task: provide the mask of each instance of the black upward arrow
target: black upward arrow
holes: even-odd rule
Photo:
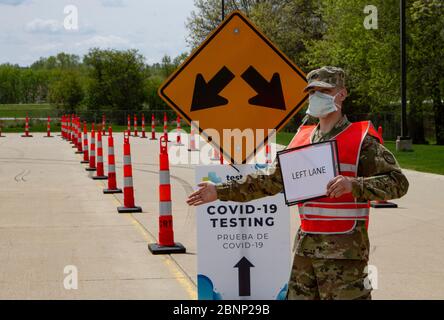
[[[238,279],[239,285],[239,296],[251,296],[251,288],[250,283],[251,279],[250,274],[250,268],[255,266],[246,258],[244,257],[233,267],[239,269]]]
[[[258,94],[252,98],[248,100],[251,105],[256,105],[269,108],[277,109],[286,110],[285,101],[283,94],[280,76],[278,73],[274,73],[272,78],[269,83],[254,67],[250,66],[242,75],[242,77]]]
[[[232,81],[235,76],[228,68],[224,66],[207,84],[202,74],[198,74],[196,77],[193,98],[191,107],[191,111],[196,111],[228,104],[228,100],[226,98],[219,96],[219,93]]]

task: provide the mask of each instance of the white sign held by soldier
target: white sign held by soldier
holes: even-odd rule
[[[277,152],[281,168],[282,178],[284,186],[285,202],[289,205],[326,196],[327,189],[327,185],[333,178],[339,174],[337,155],[338,155],[336,143],[333,139],[333,141],[323,142]]]
[[[196,207],[197,212],[198,292],[199,300],[244,300],[257,299],[278,300],[285,299],[290,272],[291,262],[290,235],[290,217],[289,208],[285,205],[283,193],[277,195],[256,200],[245,203],[218,201]],[[266,167],[265,165],[238,165],[234,166],[212,165],[196,167],[196,183],[210,181],[216,184],[233,180],[239,180],[249,174]]]

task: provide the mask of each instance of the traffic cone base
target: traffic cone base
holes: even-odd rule
[[[394,203],[385,201],[372,201],[371,203],[371,207],[374,208],[398,208],[398,205]]]
[[[91,178],[94,180],[107,180],[108,178],[108,176],[95,176]]]
[[[26,134],[22,135],[21,137],[25,137],[26,139],[26,137],[30,138],[34,136],[32,135],[24,135]]]
[[[74,153],[76,154],[83,154],[85,152],[81,151],[77,151],[77,152]]]
[[[140,213],[142,212],[142,208],[140,207],[126,207],[122,206],[117,208],[118,213],[124,213],[122,214],[131,213]]]
[[[49,136],[45,135],[42,137],[47,138],[54,138],[54,136]]]
[[[89,164],[89,161],[84,160],[84,161],[79,162],[82,164]]]
[[[186,248],[180,243],[176,242],[175,244],[174,242],[174,246],[162,246],[156,243],[150,244],[148,246],[149,251],[154,255],[158,254],[162,254],[181,253],[186,253]]]
[[[91,171],[89,172],[95,171],[98,169],[96,168],[91,168],[89,167],[84,169],[87,171]]]
[[[105,194],[115,194],[124,192],[121,190],[123,189],[112,189],[114,190],[108,189],[104,189],[103,192]]]

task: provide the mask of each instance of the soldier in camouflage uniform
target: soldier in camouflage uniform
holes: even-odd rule
[[[365,221],[357,221],[354,229],[344,234],[319,234],[305,233],[299,228],[295,241],[295,255],[289,284],[288,299],[371,299],[371,286],[367,278],[367,268],[370,245]],[[333,198],[350,191],[358,203],[375,200],[388,200],[402,197],[407,192],[409,184],[392,153],[379,143],[379,139],[366,134],[361,147],[356,178],[337,176],[327,187],[327,195]],[[191,194],[187,202],[191,205],[198,205],[216,200],[244,202],[280,193],[283,189],[283,182],[281,177],[279,164],[276,160],[266,172],[259,172],[247,176],[242,180],[216,185],[201,182],[199,190]],[[311,95],[317,90],[333,95],[343,92],[342,102],[340,97],[338,103],[340,108],[346,95],[344,70],[333,67],[324,67],[307,74],[308,84],[306,89]],[[342,114],[341,109],[329,114],[336,117],[328,130],[321,130],[321,125],[317,126],[312,137],[312,143],[327,141],[334,137],[350,124],[346,116]]]

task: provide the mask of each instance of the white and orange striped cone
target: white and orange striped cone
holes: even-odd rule
[[[106,119],[105,115],[102,115],[102,137],[105,136],[106,136]]]
[[[186,253],[186,249],[181,243],[174,242],[173,219],[172,213],[171,190],[167,141],[164,136],[160,138],[160,151],[159,162],[160,166],[159,175],[159,234],[158,243],[150,244],[147,246],[152,254],[161,254],[182,253]]]
[[[178,115],[176,122],[177,120],[177,127],[176,132],[177,130],[176,140],[176,144],[174,145],[179,146],[183,146],[183,145],[181,141],[181,126],[180,122],[181,122],[180,118]]]
[[[83,152],[84,158],[83,156],[83,161],[80,162],[83,164],[88,164],[89,162],[88,139],[88,135],[86,121],[84,121],[83,126]]]
[[[265,148],[265,152],[266,164],[270,164],[272,163],[271,150],[271,145],[268,143],[267,143]]]
[[[213,156],[211,158],[212,161],[220,161],[220,158],[221,156],[218,148],[213,147]]]
[[[97,170],[96,165],[96,151],[95,136],[94,123],[92,124],[91,135],[91,140],[89,154],[89,167],[84,170],[88,171],[95,171]]]
[[[123,190],[124,196],[124,206],[116,208],[119,213],[133,213],[142,212],[142,208],[135,205],[134,195],[133,180],[131,158],[131,154],[129,138],[129,132],[127,132],[127,137],[124,132],[124,154],[123,159],[124,164],[123,168],[124,178],[124,186]]]
[[[78,132],[77,139],[77,150],[76,154],[83,154],[82,145],[82,135],[81,120],[79,116],[77,119],[77,128]]]
[[[25,125],[25,133],[21,136],[23,137],[30,138],[28,137],[33,137],[33,136],[29,134],[29,118],[30,117],[26,116]]]
[[[108,188],[103,190],[104,195],[105,194],[111,194],[122,193],[121,189],[117,188],[116,173],[115,161],[114,144],[114,140],[112,134],[112,127],[110,126],[108,130]]]
[[[195,130],[194,127],[192,127],[190,132],[189,139],[189,146],[188,151],[190,152],[195,151],[199,151],[199,150],[196,146]],[[198,138],[199,140],[199,137]]]
[[[108,176],[105,175],[104,170],[103,150],[102,141],[102,132],[100,131],[98,132],[97,145],[97,163],[96,167],[97,169],[96,176],[93,176],[93,180],[107,180]]]
[[[52,138],[55,137],[51,135],[51,124],[50,126],[51,121],[50,116],[48,116],[47,121],[47,134],[43,137],[46,138]]]
[[[396,203],[385,201],[387,200],[379,200],[375,201],[371,201],[370,203],[371,207],[376,208],[398,208],[398,206]],[[379,126],[378,129],[378,133],[380,137],[382,144],[384,144],[382,127],[383,126]]]
[[[141,138],[145,138],[144,139],[148,137],[146,137],[145,124],[145,117],[143,113],[142,115],[142,134]]]
[[[131,134],[131,119],[130,115],[128,115],[127,120],[127,130],[129,134],[130,136]]]
[[[138,126],[137,115],[134,115],[134,137],[138,137]]]
[[[166,112],[164,112],[164,116],[163,131],[163,135],[165,138],[167,142],[171,142],[168,138],[168,121],[167,117]]]
[[[73,128],[74,128],[73,123],[74,115],[70,115],[69,122],[69,141],[71,145],[73,142],[73,133],[74,135]]]
[[[77,148],[78,138],[79,130],[78,128],[77,117],[74,117],[73,120],[73,130],[72,141],[73,145],[72,148]]]
[[[64,134],[64,115],[62,115],[60,120],[61,122],[60,121],[61,127],[61,131],[59,136],[61,136],[63,140]]]
[[[155,118],[154,114],[152,114],[151,121],[151,136],[150,140],[157,140],[155,133]]]

